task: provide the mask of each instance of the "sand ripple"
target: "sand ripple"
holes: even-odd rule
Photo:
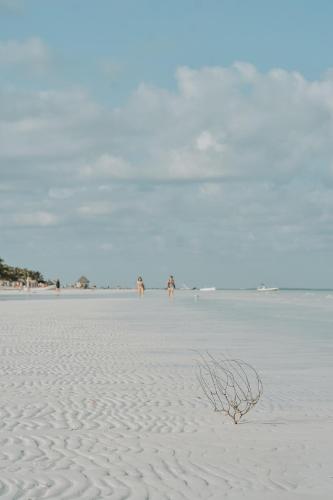
[[[2,319],[0,327],[0,499],[25,499],[95,500],[100,499],[210,499],[233,498],[279,498],[270,495],[281,494],[289,498],[300,498],[309,491],[314,493],[329,492],[333,484],[329,465],[323,457],[330,454],[331,443],[326,439],[332,407],[323,397],[330,395],[324,386],[318,394],[315,381],[311,387],[277,384],[273,373],[267,370],[267,383],[272,385],[256,414],[249,417],[247,424],[236,427],[214,414],[200,394],[193,372],[193,350],[195,339],[186,335],[186,330],[196,332],[196,318],[186,312],[185,306],[174,311],[172,325],[165,314],[166,327],[162,328],[146,304],[130,301],[113,304],[110,300],[95,300],[23,302],[0,304]],[[164,312],[165,305],[163,301],[157,305]],[[196,346],[201,347],[202,332]],[[220,347],[227,341],[216,340]]]

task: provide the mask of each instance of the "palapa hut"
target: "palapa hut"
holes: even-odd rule
[[[75,283],[76,288],[80,288],[87,289],[89,286],[90,281],[84,276],[81,276],[77,282],[76,281],[76,285]]]

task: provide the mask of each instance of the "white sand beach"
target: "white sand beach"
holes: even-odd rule
[[[169,301],[164,291],[148,291],[141,300],[132,292],[90,292],[78,294],[64,291],[57,297],[55,293],[42,297],[0,295],[0,499],[30,499],[92,500],[99,499],[167,499],[328,500],[333,497],[333,296],[326,292],[280,292],[273,294],[219,291],[202,293],[196,301],[194,291],[177,291],[173,301]],[[262,377],[265,391],[257,406],[237,425],[221,414],[214,412],[203,395],[195,375],[196,350],[243,359],[254,365]]]

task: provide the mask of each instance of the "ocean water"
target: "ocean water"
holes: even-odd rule
[[[122,311],[122,317],[136,315],[141,316],[147,313],[147,322],[152,313],[162,321],[183,322],[190,330],[195,331],[199,328],[212,334],[218,334],[226,328],[237,336],[241,334],[261,335],[265,339],[270,338],[275,341],[277,336],[282,339],[286,336],[290,342],[291,338],[316,341],[333,339],[333,291],[303,290],[281,290],[277,292],[265,293],[252,290],[220,290],[208,292],[204,292],[197,290],[177,290],[173,299],[169,300],[165,290],[147,290],[143,298],[139,298],[134,290],[87,290],[83,291],[63,290],[59,293],[53,291],[36,293],[0,291],[0,302],[26,301],[37,302],[42,301],[59,302],[71,300],[97,300],[110,301],[110,306],[115,308],[116,313]],[[114,302],[117,306],[111,306]]]
[[[221,314],[244,319],[250,319],[276,316],[276,320],[282,313],[292,319],[299,315],[311,319],[313,314],[320,314],[333,312],[333,290],[281,290],[277,292],[258,292],[254,290],[219,290],[206,292],[197,290],[176,290],[173,300],[168,300],[165,290],[148,289],[142,299],[138,298],[136,291],[127,289],[119,290],[104,290],[100,289],[92,290],[83,290],[63,289],[60,293],[53,291],[41,292],[9,291],[0,291],[0,301],[15,301],[22,300],[26,301],[53,300],[117,299],[138,300],[144,305],[146,300],[152,305],[162,301],[162,303],[171,303],[175,306],[187,307],[211,314]]]

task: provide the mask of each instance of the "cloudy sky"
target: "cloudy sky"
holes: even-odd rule
[[[84,274],[99,285],[132,285],[141,273],[148,286],[162,286],[171,272],[179,285],[234,287],[254,287],[263,281],[270,285],[304,287],[333,287],[333,87],[332,32],[333,2],[325,0],[315,2],[300,0],[171,0],[167,2],[152,0],[0,0],[0,254],[9,264],[39,269],[47,277],[69,282]]]

